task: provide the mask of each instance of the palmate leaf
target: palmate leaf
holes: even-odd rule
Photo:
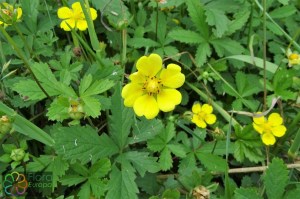
[[[225,14],[225,12],[224,11],[220,9],[216,9],[210,8],[211,9],[206,9],[205,13],[206,17],[206,19],[207,23],[211,26],[215,26],[215,28],[213,31],[215,35],[215,36],[219,38],[223,36],[226,31],[228,30],[228,26],[229,20]]]
[[[113,106],[111,108],[111,116],[109,117],[109,121],[110,133],[112,137],[112,138],[117,144],[119,148],[119,149],[123,149],[123,147],[127,144],[128,140],[128,135],[130,134],[130,130],[132,126],[133,122],[134,115],[132,109],[125,107],[124,108],[123,100],[121,96],[121,85],[119,84],[115,87],[115,91],[113,96],[112,97],[112,102]]]
[[[62,155],[66,159],[71,160],[72,163],[78,160],[83,164],[84,164],[90,161],[93,163],[101,158],[108,157],[117,153],[118,149],[117,145],[114,143],[112,139],[105,134],[99,136],[96,130],[89,126],[82,127],[80,126],[74,126],[70,127],[60,127],[52,130],[55,138],[55,149],[57,153]]]
[[[57,187],[57,183],[65,173],[68,170],[69,166],[66,160],[63,159],[62,156],[42,155],[38,158],[34,158],[33,160],[35,161],[28,163],[27,168],[28,171],[33,172],[42,172],[40,171],[47,172],[51,172],[52,176],[52,191]]]
[[[119,198],[126,199],[137,199],[137,193],[139,192],[136,182],[135,184],[135,179],[136,177],[134,169],[130,166],[128,166],[128,162],[127,164],[122,164],[121,170],[114,166],[110,175],[110,179],[108,183],[108,191],[106,196],[105,199],[115,199]]]
[[[266,188],[266,192],[269,199],[278,199],[282,198],[283,194],[284,194],[285,188],[288,184],[288,178],[289,180],[288,172],[287,168],[282,159],[276,158],[274,158],[266,171],[266,172],[263,178],[264,184]]]
[[[175,40],[183,43],[190,44],[198,44],[204,42],[205,42],[205,40],[199,33],[189,30],[179,29],[174,30],[170,31],[169,36],[170,37]]]

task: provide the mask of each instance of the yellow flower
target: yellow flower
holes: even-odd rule
[[[281,137],[285,134],[286,130],[286,128],[283,124],[282,126],[283,121],[282,117],[277,113],[271,113],[267,120],[264,116],[260,117],[254,117],[253,120],[253,126],[256,131],[260,134],[261,134],[261,138],[264,144],[267,145],[274,145],[274,144],[276,141],[275,137]]]
[[[294,65],[299,65],[300,63],[300,55],[298,53],[294,52],[294,53],[289,49],[288,48],[287,54],[286,54],[288,58],[288,63],[289,67],[290,67]]]
[[[11,5],[7,3],[0,3],[0,25],[4,24],[6,27],[6,25],[10,25],[15,22],[19,20],[21,18],[22,14],[22,9],[20,8],[15,8]]]
[[[151,54],[148,56],[143,56],[137,61],[136,66],[138,71],[128,76],[132,83],[126,84],[122,90],[122,96],[124,99],[124,105],[128,107],[133,107],[135,113],[139,116],[144,116],[148,119],[151,119],[157,116],[160,110],[164,112],[168,112],[174,110],[176,105],[180,104],[182,97],[180,92],[175,89],[182,86],[185,80],[185,76],[181,72],[181,67],[175,64],[168,64],[166,69],[162,67],[162,60],[160,56],[156,54]]]
[[[214,124],[216,121],[216,117],[213,113],[212,115],[213,109],[213,108],[211,105],[207,104],[203,104],[202,107],[199,103],[195,103],[192,108],[193,115],[191,121],[197,125],[198,127],[202,128],[206,128],[207,124]]]
[[[82,31],[86,30],[88,26],[81,6],[79,2],[76,2],[72,4],[72,9],[71,9],[67,7],[62,7],[58,9],[57,13],[59,18],[64,20],[60,23],[60,27],[66,31],[70,31],[71,30],[69,27],[69,25],[72,29],[77,28]],[[94,8],[90,8],[91,19],[94,20],[97,18],[97,12]]]

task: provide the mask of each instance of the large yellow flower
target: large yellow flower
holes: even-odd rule
[[[211,105],[207,104],[202,105],[202,107],[199,103],[195,103],[192,108],[193,115],[191,121],[197,125],[198,127],[202,128],[206,128],[207,124],[214,124],[216,121],[216,117],[213,113],[212,115],[213,109],[213,108]]]
[[[88,26],[81,6],[79,2],[76,2],[72,4],[72,9],[71,9],[67,7],[62,7],[58,9],[57,13],[59,18],[64,20],[60,23],[60,27],[66,31],[70,31],[71,30],[69,27],[69,25],[72,29],[77,28],[82,31],[86,30]],[[97,17],[97,12],[94,8],[90,8],[91,18],[93,20],[95,20]]]
[[[254,117],[253,120],[254,121],[253,124],[254,129],[260,134],[261,134],[261,138],[264,144],[267,145],[274,145],[274,144],[276,141],[275,137],[281,137],[285,134],[286,130],[286,128],[283,124],[282,126],[283,121],[282,117],[277,113],[271,113],[267,120],[264,116],[260,117]]]
[[[157,116],[160,110],[164,112],[168,112],[174,110],[176,105],[180,104],[182,97],[180,92],[175,89],[183,85],[185,78],[184,74],[181,73],[181,67],[175,64],[168,64],[166,69],[162,67],[162,60],[160,56],[156,54],[152,54],[148,56],[143,56],[137,61],[136,66],[138,71],[130,75],[129,79],[132,81],[128,84],[122,89],[122,96],[124,99],[124,105],[128,107],[133,107],[135,113],[139,116],[144,116],[148,119],[151,119]]]
[[[19,20],[21,18],[22,14],[22,9],[20,8],[15,8],[11,5],[7,3],[0,3],[0,25],[4,24],[5,25],[10,25],[15,22]],[[1,21],[2,20],[4,21]]]

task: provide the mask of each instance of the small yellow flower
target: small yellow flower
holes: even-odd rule
[[[22,9],[20,8],[15,8],[11,5],[7,3],[0,3],[0,25],[4,24],[6,27],[6,25],[10,25],[15,22],[19,20],[21,18],[22,14]]]
[[[151,119],[157,116],[160,110],[164,112],[168,112],[174,110],[176,105],[180,104],[182,97],[181,93],[175,89],[182,86],[185,80],[185,76],[181,72],[181,67],[175,64],[168,64],[166,69],[162,67],[162,60],[160,56],[156,54],[151,54],[148,56],[143,56],[137,61],[136,66],[138,71],[130,75],[129,78],[131,81],[129,84],[125,85],[122,91],[122,96],[124,99],[124,105],[128,107],[133,107],[135,113],[139,116],[144,116],[148,119]]]
[[[293,52],[289,49],[288,48],[287,54],[286,54],[288,58],[288,63],[289,67],[293,66],[294,65],[299,65],[300,63],[300,55],[298,53],[294,52]]]
[[[253,120],[253,126],[256,131],[260,134],[261,134],[261,138],[264,144],[267,145],[274,145],[276,141],[275,137],[281,137],[285,134],[286,130],[286,128],[283,124],[282,126],[283,121],[282,117],[277,113],[271,113],[267,120],[264,116],[260,117],[254,117]]]
[[[81,31],[82,31],[86,30],[88,26],[81,6],[79,2],[76,2],[72,4],[72,9],[71,9],[67,7],[62,7],[58,9],[57,14],[60,19],[64,19],[63,20],[60,25],[60,27],[66,31],[70,31],[71,30],[69,27],[69,25],[72,29],[77,28]],[[94,8],[90,8],[91,19],[94,20],[97,18],[97,12]]]
[[[207,104],[203,104],[202,107],[199,103],[195,103],[192,108],[193,115],[191,121],[197,125],[198,127],[202,128],[206,128],[207,124],[214,124],[216,121],[216,117],[213,113],[212,115],[213,109],[213,108],[211,105]]]

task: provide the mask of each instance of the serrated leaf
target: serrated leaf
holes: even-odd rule
[[[300,194],[300,188],[299,187],[297,188],[287,191],[284,197],[284,199],[291,199],[298,198]]]
[[[167,146],[170,151],[175,155],[181,158],[184,158],[186,155],[186,153],[182,145],[178,144],[168,144]]]
[[[128,45],[133,47],[136,48],[154,47],[158,47],[159,45],[159,43],[148,38],[135,38],[137,37],[128,39]]]
[[[226,35],[230,35],[236,31],[242,28],[246,23],[247,22],[251,12],[250,11],[245,9],[245,10],[242,11],[235,14],[234,17],[235,19],[229,22],[228,27],[228,31],[227,29]]]
[[[236,199],[262,199],[262,197],[258,194],[258,190],[254,188],[246,188],[240,187],[242,188],[235,189],[234,194],[235,194],[234,197]]]
[[[62,121],[65,119],[69,118],[68,110],[69,104],[69,100],[67,98],[58,96],[52,103],[51,102],[49,109],[48,107],[48,111],[46,115],[48,116],[49,120],[53,120]]]
[[[267,169],[263,178],[264,184],[266,188],[266,192],[269,199],[278,199],[282,198],[283,194],[284,194],[285,188],[288,184],[289,177],[287,168],[282,159],[277,158],[273,158],[273,159],[270,165],[269,163],[268,169]]]
[[[105,198],[108,199],[115,199],[119,198],[126,199],[138,199],[137,194],[139,191],[135,181],[136,175],[135,177],[134,171],[128,168],[124,167],[120,170],[116,167],[113,167],[110,175],[110,179],[108,183],[108,190],[107,194]]]
[[[166,171],[170,169],[172,166],[173,161],[172,158],[170,150],[166,147],[162,150],[162,151],[159,157],[159,163],[162,171]]]
[[[89,75],[85,75],[82,79],[79,86],[79,93],[81,97],[85,91],[89,88],[92,82],[92,76],[90,73]]]
[[[60,181],[62,185],[64,185],[73,186],[83,182],[86,181],[87,178],[83,176],[75,175],[66,175],[65,177],[61,178],[61,180]]]
[[[298,11],[297,10],[294,5],[288,5],[280,7],[279,7],[270,12],[269,11],[269,15],[274,19],[281,18],[286,18],[294,14],[296,14],[294,13]]]
[[[92,193],[95,198],[101,198],[101,196],[104,196],[107,189],[106,181],[105,183],[104,180],[101,180],[93,176],[89,178],[88,179],[88,180],[91,190]]]
[[[83,96],[85,97],[81,97],[81,101],[82,100],[84,104],[83,105],[83,109],[86,114],[86,116],[92,116],[90,117],[95,118],[99,116],[100,115],[101,105],[99,100],[93,97],[87,96]]]
[[[62,156],[42,155],[38,158],[36,158],[35,157],[34,162],[30,162],[27,166],[28,171],[35,172],[51,172],[52,174],[52,191],[57,187],[57,183],[69,168],[69,165],[66,160],[63,159]]]
[[[205,42],[205,40],[199,33],[189,30],[179,29],[175,29],[177,30],[172,30],[169,34],[170,37],[176,41],[177,41],[188,44],[198,44],[204,42]]]
[[[196,0],[187,0],[186,3],[187,3],[189,15],[195,26],[202,36],[207,40],[209,37],[209,27],[206,21],[204,13],[204,9],[200,1]]]
[[[263,90],[262,86],[259,82],[259,77],[255,75],[251,74],[246,74],[240,71],[239,70],[236,74],[235,79],[236,77],[236,83],[237,89],[239,93],[242,97],[253,96],[251,95],[256,94],[259,92]]]
[[[213,46],[219,57],[223,57],[226,54],[240,54],[244,52],[244,49],[239,42],[236,41],[229,38],[223,38],[219,39],[211,40],[210,42]]]
[[[62,127],[52,130],[55,138],[55,149],[57,153],[63,155],[65,159],[71,160],[72,163],[78,160],[84,164],[90,161],[93,163],[101,158],[108,157],[117,153],[118,152],[118,148],[114,142],[105,133],[99,136],[96,130],[88,126],[84,127],[78,126],[74,126],[70,127]]]
[[[180,192],[176,189],[167,189],[167,191],[166,189],[162,195],[162,198],[165,199],[179,199],[180,197]]]
[[[112,97],[112,102],[113,106],[111,108],[111,115],[109,118],[110,133],[112,137],[113,140],[117,143],[118,147],[122,150],[125,145],[127,144],[129,133],[130,135],[130,128],[132,127],[133,121],[133,116],[134,118],[133,112],[131,108],[124,107],[123,100],[121,96],[121,85],[119,84],[114,88],[116,88],[114,93]]]
[[[22,80],[17,83],[16,83],[12,86],[12,90],[13,90],[19,93],[20,95],[28,97],[29,100],[41,100],[45,98],[46,98],[46,96],[38,86],[35,81],[31,80],[32,79],[28,79],[26,80]]]
[[[211,53],[211,48],[209,44],[210,43],[204,42],[206,43],[201,43],[198,47],[196,52],[195,59],[198,67],[200,67],[205,63],[206,63],[207,60],[208,59],[206,58],[210,56],[212,52]]]
[[[146,171],[153,173],[157,172],[160,170],[159,166],[157,162],[156,163],[157,159],[156,157],[149,157],[149,153],[145,152],[129,151],[131,152],[128,152],[124,155],[128,161],[129,160],[132,163],[135,169],[139,172],[142,177],[144,177]]]
[[[95,95],[102,93],[106,91],[112,87],[113,87],[115,83],[113,81],[106,79],[102,79],[104,80],[98,80],[91,84],[91,86],[86,89],[82,94],[80,94],[81,97],[85,97]]]
[[[108,158],[104,158],[99,160],[94,164],[92,165],[89,171],[90,176],[94,177],[99,178],[105,177],[111,169],[111,163],[109,159]]]
[[[224,33],[228,30],[228,25],[229,21],[223,10],[216,9],[210,8],[211,9],[206,9],[205,13],[206,17],[206,19],[207,23],[211,26],[215,26],[214,32],[216,37],[220,38],[221,37],[222,37]]]
[[[161,120],[156,119],[148,120],[144,118],[142,118],[141,121],[136,121],[133,126],[133,138],[130,139],[129,143],[132,144],[140,142],[146,141],[153,138],[162,130],[163,126]]]
[[[201,150],[199,151],[197,151],[196,154],[197,157],[206,168],[211,171],[220,172],[225,172],[228,168],[227,161],[219,156],[209,153],[202,153]]]

